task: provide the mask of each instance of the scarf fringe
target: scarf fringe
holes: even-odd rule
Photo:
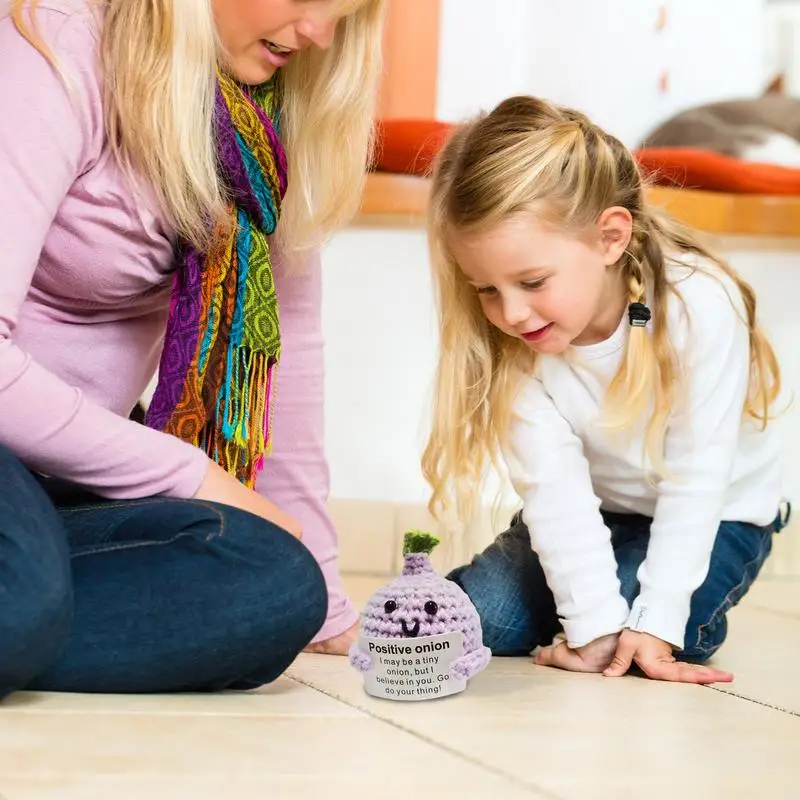
[[[273,445],[272,426],[274,411],[275,359],[262,353],[242,352],[235,355],[238,364],[231,382],[225,389],[214,414],[201,431],[196,443],[212,459],[247,486],[253,488],[257,474],[263,466],[264,459],[271,454]]]

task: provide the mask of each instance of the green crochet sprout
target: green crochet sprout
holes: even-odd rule
[[[439,538],[434,535],[424,531],[418,530],[409,530],[404,534],[403,555],[416,554],[430,555],[435,548],[440,542]]]

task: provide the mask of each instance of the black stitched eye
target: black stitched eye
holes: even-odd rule
[[[430,600],[425,603],[424,609],[427,614],[433,616],[438,612],[438,604],[434,601]]]
[[[384,609],[385,613],[390,614],[397,609],[397,604],[395,600],[387,600],[384,605]]]

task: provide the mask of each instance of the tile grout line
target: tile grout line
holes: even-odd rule
[[[393,728],[409,735],[439,750],[455,756],[459,759],[490,773],[528,791],[533,791],[546,800],[568,800],[568,798],[554,793],[537,784],[520,779],[468,755],[452,747],[394,721],[386,719],[364,708],[352,704],[345,699],[329,691],[314,685],[307,681],[291,675],[286,675],[292,680],[302,685],[321,693],[358,711],[375,720],[386,724]]]
[[[110,709],[99,709],[83,710],[75,708],[48,708],[26,710],[12,707],[3,710],[4,715],[45,716],[84,716],[88,715],[126,717],[156,717],[160,718],[189,717],[208,717],[238,719],[353,719],[354,717],[331,713],[299,713],[285,712],[265,714],[250,712],[185,711],[149,711]]]
[[[732,697],[776,711],[793,716],[800,717],[800,712],[779,706],[734,692],[730,690],[721,689],[711,685],[707,685],[702,688],[709,689],[718,693]]]

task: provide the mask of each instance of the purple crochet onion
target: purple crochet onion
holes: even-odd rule
[[[437,635],[459,631],[463,636],[464,655],[451,665],[451,671],[455,677],[470,679],[489,663],[491,651],[483,645],[482,630],[478,612],[465,592],[453,582],[439,576],[432,567],[428,554],[439,541],[429,534],[413,531],[405,534],[404,567],[402,575],[377,591],[368,601],[361,615],[361,632],[364,637],[395,639]],[[350,662],[357,670],[366,671],[372,667],[371,657],[354,644],[350,652]]]

